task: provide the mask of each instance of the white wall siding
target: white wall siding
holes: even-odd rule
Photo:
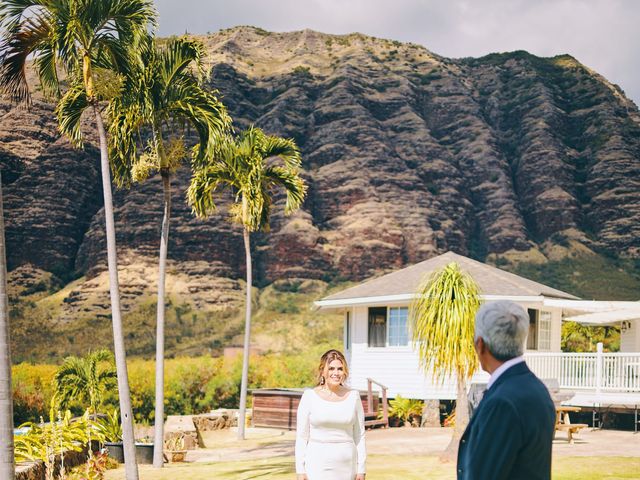
[[[640,352],[640,320],[633,320],[626,323],[630,326],[624,330],[623,332],[621,328],[620,349],[621,352]]]
[[[401,395],[406,398],[425,399],[456,399],[456,385],[454,379],[449,379],[441,384],[432,382],[430,374],[426,374],[420,369],[418,355],[411,346],[405,347],[369,347],[367,338],[368,320],[368,307],[356,307],[353,312],[353,343],[349,351],[350,385],[354,388],[363,390],[367,389],[367,378],[371,378],[390,388],[387,395],[394,397]],[[489,379],[486,373],[480,372],[471,380],[485,382]]]

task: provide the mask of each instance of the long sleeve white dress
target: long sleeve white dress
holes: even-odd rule
[[[352,389],[344,400],[337,402],[325,400],[313,389],[309,389],[304,392],[298,407],[297,416],[297,431],[295,448],[296,466],[296,474],[306,474],[309,480],[353,480],[358,473],[365,473],[366,450],[365,445],[364,413],[359,393]]]

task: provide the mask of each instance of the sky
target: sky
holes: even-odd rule
[[[154,0],[160,16],[158,35],[164,36],[187,33],[202,34],[240,25],[253,25],[270,31],[283,32],[310,29],[333,34],[361,33],[372,36],[420,44],[435,53],[451,58],[483,56],[490,53],[524,50],[539,56],[551,56],[568,53],[621,87],[630,98],[640,106],[640,0]]]

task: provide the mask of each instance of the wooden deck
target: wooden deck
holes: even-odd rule
[[[278,389],[256,389],[251,391],[253,398],[253,427],[266,427],[295,430],[297,409],[304,389]],[[381,408],[379,395],[373,388],[374,381],[371,381],[367,392],[360,391],[360,396],[365,414],[365,428],[379,426],[388,427],[388,411],[386,389],[382,388],[383,403]],[[378,418],[378,413],[382,409],[382,418]]]

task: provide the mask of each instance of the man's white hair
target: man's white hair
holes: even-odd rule
[[[497,359],[503,361],[519,356],[524,353],[525,344],[529,328],[529,317],[523,307],[511,301],[497,301],[484,304],[478,311],[475,318],[475,328],[474,341],[481,337],[491,353]]]

